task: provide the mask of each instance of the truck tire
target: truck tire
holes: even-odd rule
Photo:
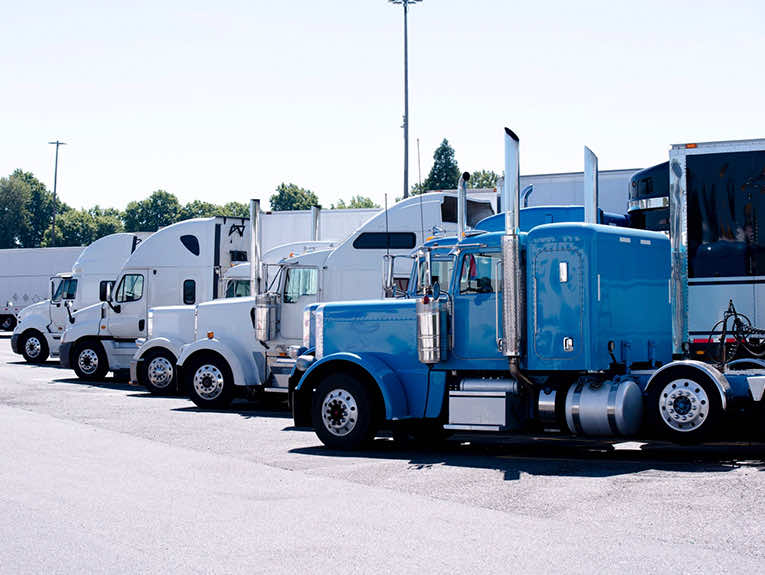
[[[723,414],[722,404],[717,387],[707,376],[698,370],[683,366],[661,372],[652,383],[647,395],[646,416],[650,429],[657,437],[670,440],[677,443],[696,443],[712,436],[722,420]]]
[[[177,389],[176,385],[177,375],[176,364],[176,359],[170,351],[163,349],[152,349],[146,353],[139,364],[137,375],[138,382],[148,390],[151,394],[158,395],[175,394]]]
[[[107,356],[101,344],[96,340],[85,340],[77,343],[73,348],[71,364],[78,378],[87,381],[95,381],[104,379],[109,369]]]
[[[25,360],[29,363],[34,364],[44,364],[49,355],[49,350],[47,341],[43,335],[36,331],[31,331],[23,334],[19,343],[19,347]]]
[[[5,315],[0,317],[0,330],[8,331],[12,331],[15,327],[17,323],[16,317],[12,315]]]
[[[327,376],[320,383],[315,394],[312,409],[312,423],[318,437],[327,447],[345,450],[357,449],[365,445],[373,438],[375,431],[374,406],[368,389],[354,377],[344,373],[335,373]]]
[[[234,396],[234,387],[233,376],[227,362],[221,357],[216,354],[207,353],[193,358],[185,364],[183,370],[186,387],[189,391],[191,400],[199,407],[203,409],[221,409],[229,406]]]

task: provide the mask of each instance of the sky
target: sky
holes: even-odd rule
[[[55,138],[68,143],[59,152],[58,194],[71,207],[123,207],[161,187],[186,202],[196,199],[219,203],[269,197],[280,182],[292,182],[315,192],[324,206],[360,193],[382,204],[403,194],[403,9],[384,0],[113,1],[0,1],[0,177],[18,168],[30,171],[52,188]],[[461,170],[502,169],[504,125],[518,133],[521,143],[521,174],[582,171],[584,144],[597,152],[600,170],[647,167],[664,161],[672,143],[765,137],[763,48],[765,1],[597,1],[425,0],[409,8],[410,126],[410,185],[419,180],[417,139],[423,180],[431,168],[433,151],[445,137],[453,147]]]

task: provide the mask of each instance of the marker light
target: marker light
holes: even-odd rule
[[[693,143],[690,143],[685,145],[686,149],[693,149],[697,148],[697,144]]]
[[[208,332],[207,333],[207,338],[209,339],[213,339],[214,337],[214,332],[212,331]]]

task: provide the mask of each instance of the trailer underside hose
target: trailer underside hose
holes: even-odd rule
[[[713,327],[711,331],[713,332],[721,326],[722,330],[719,339],[715,339],[712,333],[708,338],[705,353],[721,367],[737,358],[740,352],[756,358],[765,358],[765,330],[753,326],[749,317],[744,314],[737,312],[731,299],[728,308],[723,315],[723,319],[719,320]],[[752,336],[759,336],[756,343],[749,338]],[[727,341],[732,337],[732,342]]]

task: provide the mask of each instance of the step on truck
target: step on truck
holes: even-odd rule
[[[82,250],[69,272],[57,274],[49,280],[49,298],[26,307],[19,315],[19,321],[14,330],[11,341],[12,350],[30,363],[44,363],[49,356],[58,357],[60,340],[74,313],[83,308],[104,300],[109,287],[113,285],[121,266],[148,233],[117,233],[100,238]]]
[[[11,331],[16,327],[18,315],[24,308],[48,298],[50,293],[50,278],[57,273],[70,269],[84,249],[80,246],[74,247],[30,248],[18,248],[0,249],[0,331]]]
[[[198,302],[211,300],[222,296],[225,272],[235,264],[247,261],[250,238],[250,224],[247,218],[217,216],[182,221],[161,229],[142,242],[124,263],[116,278],[115,288],[108,290],[106,301],[82,309],[73,315],[61,339],[60,358],[62,366],[73,369],[79,378],[85,380],[100,380],[110,371],[120,375],[127,375],[131,359],[137,349],[136,340],[146,337],[149,327],[148,309],[156,306],[175,305],[191,306]]]
[[[417,298],[320,304],[312,315],[315,352],[297,358],[303,370],[293,396],[293,414],[296,426],[312,425],[322,443],[335,448],[353,449],[365,444],[382,426],[424,435],[458,432],[558,434],[600,437],[659,437],[680,442],[700,441],[732,430],[751,413],[761,416],[765,371],[750,360],[714,365],[689,358],[685,317],[686,252],[681,242],[685,225],[684,202],[671,203],[671,241],[664,233],[598,224],[597,199],[597,158],[586,148],[585,222],[542,224],[522,233],[519,226],[518,137],[505,129],[504,231],[463,238],[454,247],[455,265],[450,284],[443,289],[426,270],[426,292]],[[685,170],[679,160],[673,174],[682,179]],[[684,188],[676,179],[673,184],[678,191]]]
[[[255,301],[245,310],[243,302],[217,302],[198,306],[196,338],[183,347],[177,362],[180,382],[198,406],[208,408],[225,408],[238,393],[269,393],[276,397],[287,398],[296,355],[290,356],[290,350],[302,346],[306,307],[318,302],[382,297],[383,254],[407,255],[428,236],[436,232],[455,233],[457,222],[457,192],[433,192],[403,200],[371,218],[357,230],[332,249],[318,250],[286,258],[277,265],[253,265]],[[496,191],[472,192],[466,202],[466,217],[472,225],[495,212]],[[405,257],[392,272],[402,291],[406,289],[411,269],[411,259]]]

